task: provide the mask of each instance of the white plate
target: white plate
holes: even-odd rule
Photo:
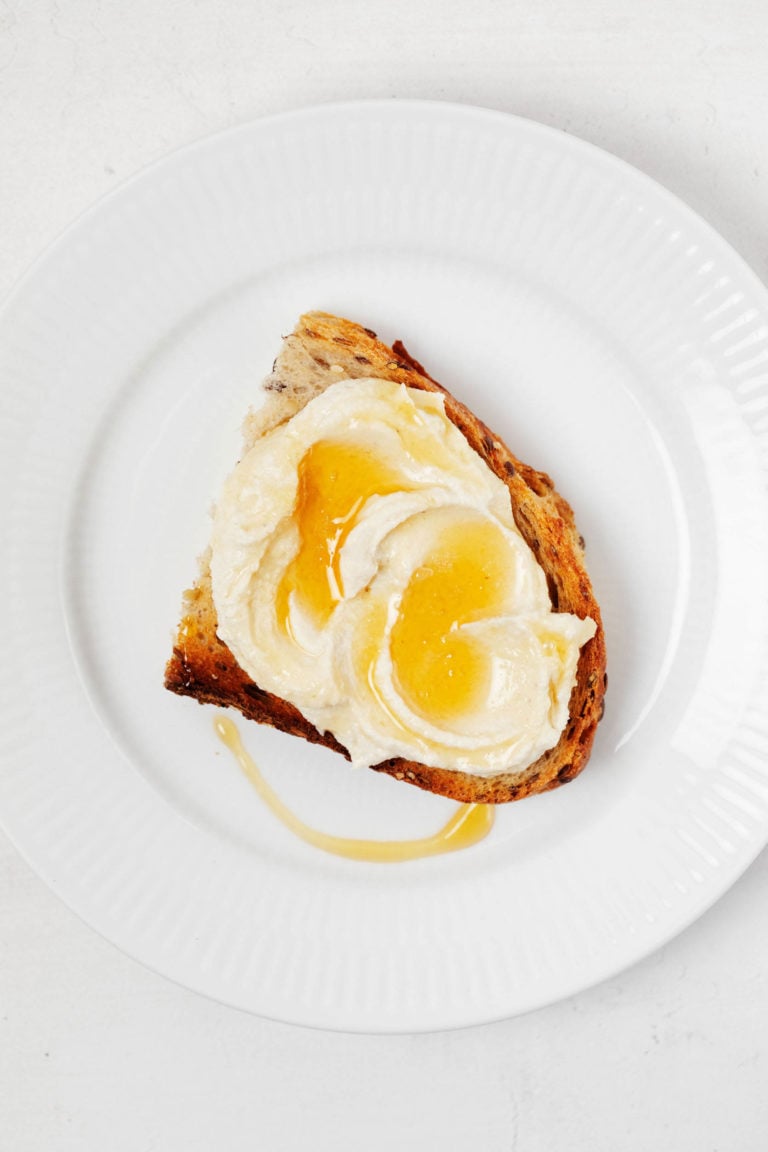
[[[490,1020],[543,1005],[615,973],[673,936],[723,893],[764,845],[768,834],[767,583],[768,350],[765,290],[735,254],[683,204],[625,164],[559,132],[488,111],[438,104],[379,102],[321,107],[240,127],[176,153],[119,189],[79,220],[22,281],[0,315],[5,638],[0,806],[5,829],[41,875],[88,922],[144,964],[210,996],[277,1019],[351,1030],[422,1030]],[[214,737],[211,711],[164,692],[161,681],[181,598],[207,536],[207,508],[239,448],[239,422],[297,314],[313,307],[345,314],[406,346],[528,461],[549,472],[575,507],[606,624],[610,679],[607,709],[588,771],[562,790],[502,808],[490,840],[464,853],[400,865],[356,864],[312,850],[277,824]],[[453,806],[278,733],[243,724],[250,749],[285,799],[313,825],[345,834],[402,837],[434,831]]]

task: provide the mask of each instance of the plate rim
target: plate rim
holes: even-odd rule
[[[202,134],[172,148],[137,168],[84,206],[63,228],[47,241],[0,297],[0,314],[11,305],[16,295],[60,245],[102,208],[161,168],[201,149],[213,141],[248,133],[261,126],[275,125],[329,113],[346,114],[364,109],[388,110],[394,108],[418,111],[422,109],[446,109],[456,115],[465,115],[503,124],[516,123],[519,127],[569,144],[576,149],[624,170],[634,180],[641,180],[675,207],[697,221],[708,237],[728,258],[737,260],[757,291],[768,294],[768,286],[743,255],[697,210],[655,178],[612,151],[561,128],[512,112],[459,101],[423,98],[372,97],[356,99],[321,101],[249,118],[215,131]]]

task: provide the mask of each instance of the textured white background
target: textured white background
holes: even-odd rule
[[[47,891],[4,840],[0,844],[0,1149],[21,1152],[43,1149],[124,1152],[272,1149],[481,1149],[488,1152],[672,1148],[679,1152],[762,1152],[768,1145],[768,856],[765,852],[718,906],[664,950],[598,989],[522,1018],[462,1032],[410,1037],[353,1037],[278,1026],[208,1002],[137,966],[84,926]],[[707,218],[763,277],[768,280],[768,138],[764,112],[768,79],[768,7],[761,1],[578,0],[441,0],[327,0],[321,5],[304,0],[138,0],[124,5],[93,0],[0,0],[0,294],[74,216],[122,179],[175,146],[254,116],[326,100],[372,96],[451,99],[507,110],[557,126],[607,148],[661,181]]]

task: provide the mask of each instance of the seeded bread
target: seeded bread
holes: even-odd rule
[[[557,745],[525,768],[486,778],[397,758],[374,765],[374,770],[462,802],[503,803],[548,790],[570,781],[586,766],[603,709],[606,683],[606,655],[601,616],[584,563],[584,543],[577,530],[570,505],[557,493],[549,476],[522,462],[469,410],[429,376],[399,341],[388,347],[371,330],[324,312],[304,314],[284,345],[265,384],[266,403],[247,416],[244,425],[244,451],[265,431],[287,420],[330,384],[344,378],[377,377],[444,394],[446,414],[472,447],[509,489],[514,519],[545,573],[553,609],[594,619],[598,632],[581,648],[576,681],[569,703],[569,719]],[[170,690],[216,706],[237,708],[245,717],[348,755],[331,733],[318,731],[292,704],[260,688],[242,671],[228,648],[218,637],[207,556],[202,556],[197,584],[185,594],[183,615],[165,674],[165,686]]]

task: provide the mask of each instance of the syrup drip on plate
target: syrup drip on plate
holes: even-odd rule
[[[217,736],[233,754],[244,773],[276,817],[299,838],[319,849],[337,855],[366,862],[390,862],[410,860],[454,851],[472,846],[487,836],[494,822],[494,809],[492,805],[461,804],[449,821],[432,836],[407,840],[372,840],[343,837],[322,832],[304,823],[283,802],[262,775],[253,759],[244,747],[236,725],[229,717],[220,714],[215,717],[214,725]]]

